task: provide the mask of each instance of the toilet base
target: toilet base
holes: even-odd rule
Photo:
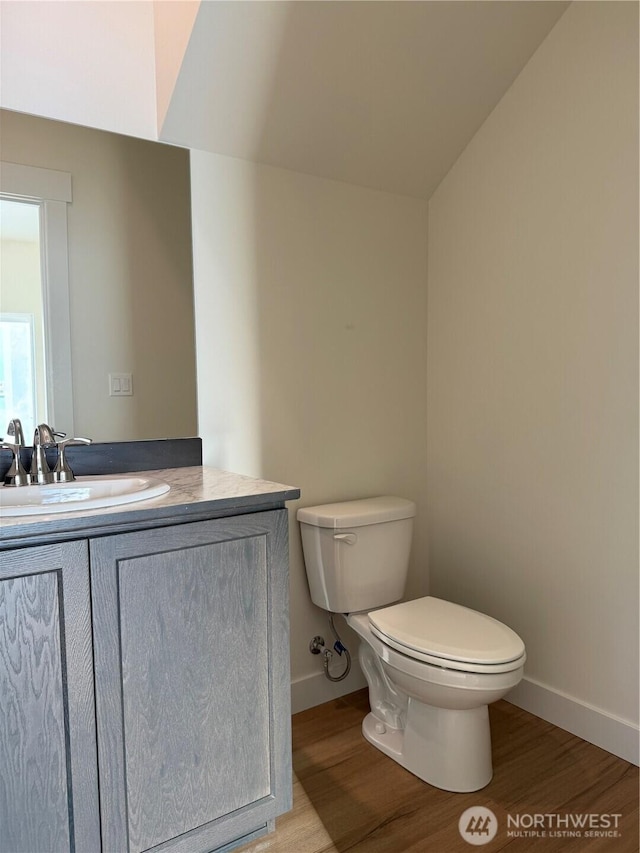
[[[381,721],[370,712],[365,718],[362,725],[363,735],[370,743],[422,780],[436,787],[453,792],[473,792],[486,786],[493,777],[488,709],[486,705],[466,710],[434,708],[409,696],[405,729],[396,729]]]

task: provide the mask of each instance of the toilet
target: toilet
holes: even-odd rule
[[[385,496],[302,508],[297,511],[312,602],[329,612],[345,614],[348,624],[360,636],[359,661],[368,685],[371,710],[361,725],[365,739],[428,784],[453,792],[471,792],[483,788],[493,777],[488,707],[520,682],[526,657],[523,640],[511,629],[491,617],[451,602],[429,596],[396,604],[404,594],[416,505],[400,497]]]

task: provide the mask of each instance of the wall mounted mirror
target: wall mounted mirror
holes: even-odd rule
[[[3,162],[70,175],[71,197],[67,202],[68,328],[59,332],[69,351],[67,364],[53,362],[47,373],[36,376],[36,403],[44,385],[52,396],[52,419],[54,428],[104,441],[183,437],[197,434],[189,158],[188,150],[4,110],[0,112],[0,144]],[[9,322],[25,312],[36,333],[44,324],[37,312],[11,310],[10,296],[28,291],[28,276],[15,262],[28,231],[4,228],[0,310]],[[49,307],[53,322],[60,311],[60,299],[54,293]],[[0,375],[0,395],[8,391],[11,379]],[[62,402],[65,381],[73,397],[70,406]],[[118,380],[123,376],[132,378],[125,392]],[[0,370],[6,373],[9,360],[1,359]],[[26,416],[22,411],[11,411],[11,416]],[[48,294],[45,275],[45,314]],[[44,247],[35,249],[42,260]]]

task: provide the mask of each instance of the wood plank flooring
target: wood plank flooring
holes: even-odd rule
[[[638,849],[638,768],[502,700],[490,706],[493,743],[494,778],[484,790],[470,794],[453,794],[436,789],[413,776],[364,740],[359,727],[368,709],[367,691],[363,690],[293,716],[294,809],[277,820],[275,833],[240,848],[243,853],[446,853],[468,853],[472,850],[549,853],[637,853]],[[498,818],[498,831],[494,839],[481,846],[468,843],[458,832],[460,814],[473,805],[491,809]],[[620,815],[614,837],[586,837],[589,830],[568,828],[557,820],[573,814]],[[514,819],[526,824],[535,814],[551,814],[556,826],[542,835],[517,837],[508,833],[526,832],[513,826]],[[580,837],[567,837],[566,832],[581,832]]]

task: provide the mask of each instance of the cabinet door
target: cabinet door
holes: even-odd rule
[[[101,811],[104,849],[121,853],[139,853],[162,845],[162,851],[207,852],[264,827],[291,805],[287,543],[287,511],[279,510],[91,540],[91,559]]]
[[[28,853],[100,850],[89,581],[86,541],[0,552],[0,852],[5,853]]]

